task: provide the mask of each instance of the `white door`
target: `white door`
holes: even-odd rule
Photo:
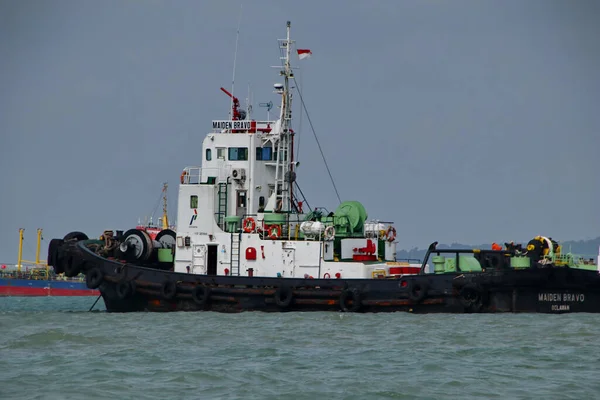
[[[193,244],[192,265],[192,274],[206,274],[206,245],[202,244]]]

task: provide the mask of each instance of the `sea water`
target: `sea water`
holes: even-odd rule
[[[105,312],[101,300],[93,312],[87,312],[96,298],[44,298],[0,298],[0,399],[405,399],[486,399],[490,398],[593,399],[600,397],[600,315],[586,314],[545,315],[536,314],[460,315],[416,315],[405,313],[358,314],[344,313],[272,313],[248,312],[237,314],[201,313],[146,313],[112,314]]]

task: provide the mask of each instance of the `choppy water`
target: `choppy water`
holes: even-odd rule
[[[496,398],[592,399],[600,397],[600,316],[588,314],[554,315],[447,315],[304,313],[268,314],[253,312],[232,315],[215,313],[119,314],[87,311],[94,298],[0,298],[0,399],[352,399],[449,398],[453,399]]]

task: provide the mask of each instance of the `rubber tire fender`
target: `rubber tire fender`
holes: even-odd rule
[[[136,286],[134,281],[133,281],[122,280],[117,283],[116,290],[117,297],[122,300],[124,300],[133,296],[136,290]]]
[[[409,282],[408,292],[408,296],[411,301],[418,303],[422,301],[426,297],[428,289],[428,285],[426,281],[421,282],[413,280]]]
[[[274,300],[277,305],[281,308],[287,308],[291,303],[293,299],[293,293],[290,287],[285,286],[281,286],[277,288],[277,289],[274,295]]]
[[[93,289],[97,289],[102,283],[104,278],[104,274],[102,270],[101,269],[97,267],[92,267],[86,274],[86,284],[88,288]]]
[[[459,294],[461,303],[465,309],[466,312],[476,312],[480,311],[483,306],[484,300],[484,295],[483,290],[480,285],[472,283],[468,283],[460,289]],[[474,298],[469,298],[468,293],[475,294]]]
[[[192,294],[192,298],[195,303],[199,306],[203,306],[207,304],[210,297],[211,291],[209,287],[198,285],[193,289]]]
[[[88,240],[89,239],[87,235],[85,233],[77,231],[73,231],[75,232],[71,232],[64,236],[63,240],[66,241],[72,240],[74,239],[78,241]]]
[[[53,266],[55,267],[58,260],[58,250],[60,246],[64,243],[64,240],[60,239],[52,239],[49,244],[48,249],[48,255],[47,262],[48,266]]]
[[[349,289],[346,289],[341,292],[339,301],[342,312],[355,312],[359,311],[362,305],[361,302],[361,291],[357,288],[353,288]],[[353,301],[351,307],[346,304],[349,299]]]
[[[80,274],[84,265],[85,265],[85,261],[81,260],[73,256],[69,256],[66,261],[64,265],[64,274],[68,277],[74,277]]]
[[[163,298],[167,300],[171,300],[175,298],[177,293],[177,284],[173,281],[169,280],[165,280],[167,281],[164,281],[161,287],[161,294]]]

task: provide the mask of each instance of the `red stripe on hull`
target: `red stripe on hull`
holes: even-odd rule
[[[45,288],[0,286],[0,296],[97,296],[101,294],[98,290],[82,289],[67,289]]]

